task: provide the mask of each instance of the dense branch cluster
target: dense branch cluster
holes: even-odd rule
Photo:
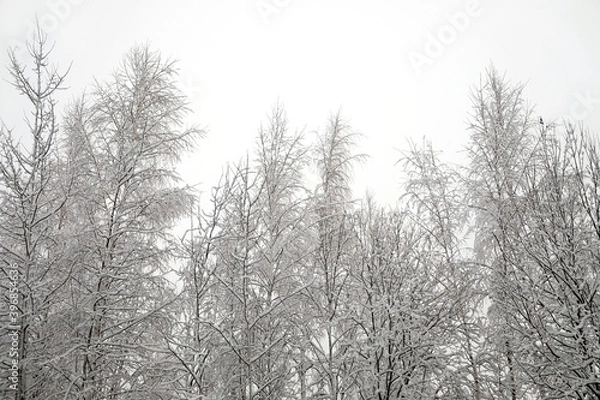
[[[30,47],[31,67],[11,56],[9,70],[17,93],[27,98],[31,108],[25,132],[0,128],[0,348],[2,398],[29,399],[363,400],[420,399],[600,399],[600,153],[597,141],[581,128],[538,123],[521,92],[490,68],[474,92],[466,164],[460,167],[443,163],[430,144],[414,145],[399,159],[406,178],[399,186],[397,204],[381,207],[372,197],[352,198],[352,172],[367,157],[356,151],[357,133],[336,113],[310,144],[306,134],[290,130],[284,108],[277,103],[265,125],[259,129],[254,152],[228,168],[203,202],[195,191],[181,183],[175,167],[180,157],[199,143],[203,131],[183,124],[190,110],[176,84],[176,66],[145,47],[133,48],[108,82],[98,84],[67,107],[59,128],[55,99],[66,77],[51,65],[44,37],[40,33]],[[18,368],[11,381],[11,350],[17,346]],[[10,285],[18,269],[18,297]],[[174,233],[185,223],[188,228],[181,238]]]

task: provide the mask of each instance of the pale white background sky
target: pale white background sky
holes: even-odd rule
[[[407,1],[397,0],[151,0],[0,0],[0,66],[7,65],[6,48],[21,45],[31,32],[36,14],[51,41],[56,41],[54,60],[64,68],[73,63],[67,84],[71,87],[67,98],[78,94],[95,79],[105,80],[132,45],[148,42],[165,56],[179,60],[182,87],[190,97],[193,114],[190,120],[208,128],[209,134],[199,145],[199,150],[184,161],[181,172],[190,183],[202,182],[204,191],[216,181],[225,162],[237,160],[253,147],[257,129],[277,99],[285,105],[292,128],[311,132],[324,126],[329,115],[340,108],[355,129],[364,135],[359,149],[371,157],[356,173],[356,196],[361,196],[368,187],[382,202],[393,202],[400,193],[398,186],[402,171],[395,164],[410,137],[417,142],[426,136],[450,159],[456,160],[467,138],[466,123],[470,109],[468,92],[491,62],[513,82],[527,82],[526,95],[546,121],[567,116],[582,120],[596,135],[600,134],[600,0]],[[0,69],[0,115],[9,126],[20,126],[23,117],[22,104],[8,86],[6,69]],[[431,45],[431,37],[441,38],[444,43]],[[415,65],[416,58],[428,64]]]

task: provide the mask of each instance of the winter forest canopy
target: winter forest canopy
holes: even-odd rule
[[[95,83],[57,113],[56,93],[66,88],[67,71],[53,65],[51,46],[38,34],[25,61],[13,56],[8,67],[14,88],[12,96],[28,100],[26,132],[0,127],[0,250],[2,399],[229,399],[234,400],[475,399],[600,399],[600,147],[595,135],[572,121],[542,120],[523,96],[523,89],[491,66],[471,92],[472,109],[463,111],[469,122],[464,164],[456,165],[441,161],[433,142],[414,145],[400,156],[396,167],[404,172],[395,206],[379,205],[375,196],[355,197],[351,190],[352,172],[368,160],[357,145],[358,135],[341,113],[333,113],[325,127],[313,136],[290,129],[283,104],[276,102],[246,158],[227,165],[217,186],[202,189],[210,198],[200,201],[201,189],[184,185],[175,169],[182,156],[203,145],[204,130],[184,124],[191,112],[178,86],[176,65],[148,46],[133,47],[108,81]],[[16,373],[11,372],[15,352],[19,355]]]

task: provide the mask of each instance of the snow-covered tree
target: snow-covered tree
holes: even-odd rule
[[[473,111],[470,126],[470,141],[467,148],[470,164],[467,176],[469,196],[469,204],[473,210],[473,228],[475,244],[475,262],[484,265],[489,296],[487,339],[490,346],[484,375],[489,392],[487,396],[508,398],[514,400],[523,397],[529,388],[525,383],[525,378],[518,365],[519,342],[515,340],[507,324],[509,309],[506,304],[513,294],[510,284],[513,274],[511,263],[512,256],[509,241],[518,231],[517,217],[521,204],[520,199],[523,193],[525,168],[531,158],[535,144],[532,128],[535,122],[531,116],[531,112],[522,95],[523,85],[512,86],[493,68],[486,70],[485,80],[472,93]]]
[[[319,136],[315,151],[319,180],[314,203],[317,234],[314,250],[313,280],[309,289],[307,298],[311,308],[312,320],[305,328],[304,334],[309,341],[314,374],[311,383],[318,394],[332,400],[342,400],[350,394],[353,385],[351,376],[352,362],[349,352],[355,326],[350,323],[347,314],[351,294],[347,285],[350,271],[354,264],[351,258],[350,245],[354,237],[352,230],[351,192],[352,172],[355,163],[365,156],[353,153],[357,135],[338,113],[331,117],[324,133]]]
[[[420,367],[429,371],[424,382],[416,382],[421,394],[433,391],[437,397],[450,398],[480,397],[481,392],[479,370],[481,366],[477,359],[480,344],[473,336],[477,334],[477,327],[480,317],[476,314],[481,300],[481,276],[472,267],[465,246],[467,229],[467,210],[464,204],[465,194],[459,170],[443,162],[428,141],[421,146],[411,145],[410,151],[404,154],[402,161],[406,178],[401,206],[401,211],[411,223],[405,223],[405,229],[419,239],[410,246],[417,255],[413,263],[422,264],[421,268],[412,271],[417,277],[422,274],[427,277],[423,286],[413,287],[412,292],[422,291],[423,304],[409,305],[427,317],[428,325],[420,327],[422,342],[427,345],[427,338],[438,337],[428,361]]]
[[[55,347],[62,346],[62,333],[56,326],[56,316],[59,312],[65,284],[69,278],[69,261],[64,252],[68,245],[65,234],[65,227],[61,217],[71,184],[69,177],[61,174],[58,153],[58,123],[56,113],[56,93],[63,88],[65,76],[51,62],[51,51],[39,26],[27,48],[32,65],[23,64],[13,52],[9,52],[10,65],[8,69],[16,92],[25,98],[30,108],[26,114],[24,127],[9,128],[4,125],[0,127],[0,268],[2,295],[0,343],[3,370],[0,389],[3,398],[27,399],[32,398],[50,398],[56,391],[58,375],[54,369],[51,361]],[[7,379],[4,371],[8,371],[13,381]]]
[[[523,199],[524,204],[517,217],[520,229],[510,237],[512,256],[509,260],[515,272],[510,283],[511,297],[506,306],[510,312],[509,326],[521,344],[524,354],[520,361],[543,398],[580,399],[600,398],[600,322],[598,290],[600,283],[598,272],[600,257],[599,213],[600,157],[597,141],[583,131],[577,132],[573,126],[568,126],[563,136],[543,128],[533,160],[526,169],[526,187]]]
[[[174,383],[174,390],[179,396],[189,399],[201,399],[210,395],[222,396],[221,373],[221,336],[212,326],[218,314],[219,298],[217,287],[219,283],[215,276],[218,264],[216,254],[220,241],[224,237],[223,220],[231,186],[228,176],[224,176],[216,187],[212,189],[209,206],[204,210],[200,206],[192,207],[190,214],[190,225],[182,239],[181,245],[183,265],[179,273],[183,285],[177,301],[178,311],[174,316],[173,327],[169,335],[165,337],[166,345],[173,357],[171,370],[177,371],[177,378]]]
[[[164,332],[173,319],[170,308],[173,298],[172,284],[166,279],[174,249],[169,233],[170,229],[189,208],[191,197],[187,188],[177,186],[179,178],[173,167],[183,152],[192,147],[201,132],[197,128],[185,128],[182,122],[187,113],[185,100],[176,86],[176,71],[174,65],[146,47],[136,47],[129,52],[123,63],[107,84],[97,84],[90,96],[82,98],[69,109],[65,125],[68,148],[68,165],[77,171],[74,184],[75,195],[68,204],[69,227],[77,234],[77,245],[72,256],[77,262],[67,306],[72,323],[65,335],[69,343],[68,351],[56,356],[62,359],[66,381],[70,382],[65,395],[86,399],[125,397],[132,399],[162,398],[169,394],[168,378],[171,372],[163,368],[163,361],[168,355],[159,333]]]
[[[221,393],[225,398],[260,399],[286,398],[299,389],[300,383],[296,371],[299,347],[295,340],[302,315],[299,295],[304,291],[307,259],[305,254],[306,220],[308,192],[303,187],[303,170],[307,162],[307,151],[301,142],[301,135],[289,133],[283,107],[276,105],[266,128],[261,128],[258,137],[257,159],[253,163],[248,159],[228,170],[222,186],[214,189],[214,193],[221,193],[220,197],[212,200],[221,217],[216,225],[219,235],[212,243],[214,256],[209,262],[210,275],[213,283],[204,295],[206,301],[214,308],[199,319],[220,339],[219,366]],[[205,238],[203,249],[210,243]]]

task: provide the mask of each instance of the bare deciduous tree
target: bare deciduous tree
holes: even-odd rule
[[[89,98],[83,98],[71,108],[67,120],[66,129],[71,167],[77,168],[76,195],[69,204],[71,228],[77,232],[78,244],[72,257],[78,261],[68,305],[72,317],[77,321],[70,333],[70,344],[75,350],[64,354],[64,373],[72,383],[70,393],[84,399],[95,399],[125,395],[129,398],[159,398],[169,392],[169,387],[163,385],[170,374],[161,368],[162,360],[168,355],[159,334],[170,321],[169,307],[173,300],[173,287],[166,278],[174,248],[168,231],[189,208],[191,197],[186,188],[174,186],[179,181],[173,165],[184,151],[192,147],[201,132],[197,128],[183,128],[182,121],[187,112],[184,99],[175,84],[176,71],[172,62],[166,62],[146,47],[137,47],[130,52],[109,83],[98,85]]]
[[[39,398],[54,393],[57,374],[48,364],[53,355],[54,348],[61,340],[61,332],[54,327],[63,287],[69,277],[68,262],[63,252],[66,245],[61,227],[60,215],[69,193],[70,177],[60,175],[58,152],[58,127],[55,96],[63,87],[66,74],[60,73],[51,62],[46,38],[39,27],[28,47],[28,54],[31,58],[33,75],[28,72],[29,66],[21,63],[14,53],[9,53],[10,63],[9,70],[15,90],[26,99],[32,110],[25,118],[26,128],[12,130],[5,126],[0,127],[0,251],[2,258],[0,270],[4,298],[2,310],[3,325],[1,350],[4,370],[11,371],[13,361],[18,361],[18,380],[2,379],[0,386],[4,398],[13,397],[17,399]],[[10,282],[14,282],[18,291],[11,290]],[[18,348],[13,347],[12,340],[18,342]],[[11,275],[10,271],[18,271],[18,275]]]

